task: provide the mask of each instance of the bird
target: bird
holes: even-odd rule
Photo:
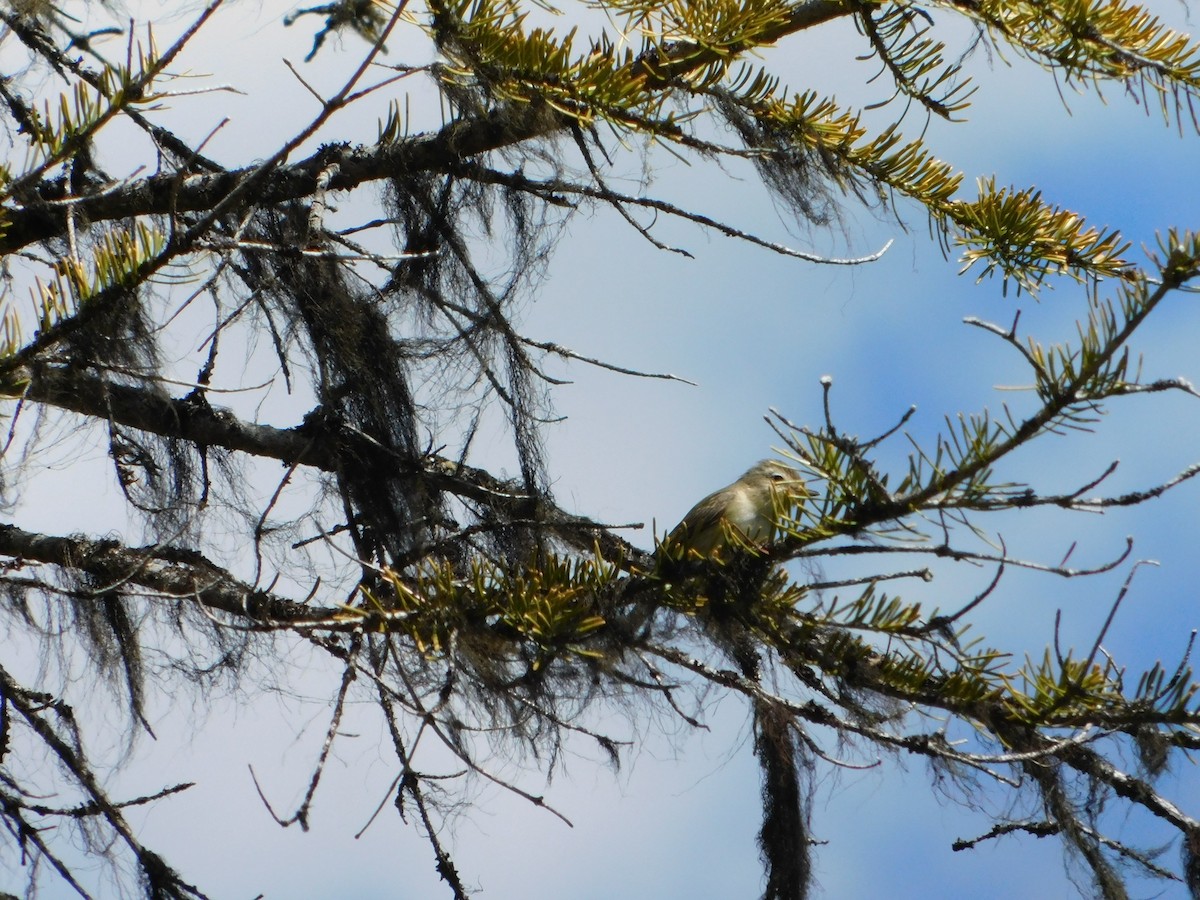
[[[663,572],[701,577],[708,602],[699,618],[703,631],[736,665],[747,682],[762,683],[760,641],[754,630],[754,605],[774,563],[765,552],[781,532],[780,519],[791,516],[793,508],[815,496],[796,469],[776,459],[763,459],[732,483],[699,501],[661,543]],[[806,767],[791,715],[758,692],[751,694],[755,751],[763,776],[763,820],[758,843],[767,869],[767,886],[762,900],[801,900],[808,896],[811,868],[807,797],[801,785],[801,769]]]
[[[814,496],[796,469],[776,459],[764,459],[754,465],[735,481],[699,501],[667,536],[663,544],[683,548],[685,555],[704,558],[725,557],[762,548],[769,543],[778,531],[780,517],[787,515],[791,507]]]

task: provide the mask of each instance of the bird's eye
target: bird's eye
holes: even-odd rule
[[[780,472],[773,472],[771,475],[772,480],[779,482],[786,480],[784,474]]]

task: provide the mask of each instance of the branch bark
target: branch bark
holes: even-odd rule
[[[114,539],[93,539],[81,536],[53,536],[29,532],[12,525],[0,524],[0,555],[15,560],[4,567],[10,572],[31,561],[88,573],[105,585],[131,584],[169,597],[192,600],[254,624],[268,623],[297,624],[337,614],[338,609],[313,607],[260,589],[237,579],[196,551],[156,546],[130,549]]]
[[[447,172],[460,162],[492,151],[528,142],[565,129],[576,121],[543,103],[504,104],[478,115],[458,119],[439,130],[392,143],[371,145],[326,144],[305,160],[275,169],[241,199],[246,208],[262,207],[310,196],[320,188],[331,191],[350,190],[368,182],[423,172]],[[67,207],[91,223],[141,216],[164,215],[211,210],[247,179],[259,175],[258,165],[223,172],[198,174],[175,173],[155,175],[106,190],[95,196],[71,198],[70,185],[61,179],[40,184],[37,199],[6,212],[6,228],[0,236],[0,256],[39,242],[66,236],[68,225]],[[680,77],[711,62],[711,54],[691,42],[683,41],[667,45],[658,55],[646,55],[632,64],[645,76],[647,91],[664,90],[676,84]],[[850,13],[854,7],[846,0],[810,0],[796,5],[767,40],[772,41]],[[337,173],[325,183],[318,182],[331,171]]]
[[[395,143],[370,146],[326,145],[306,159],[271,172],[241,198],[245,208],[259,208],[310,196],[321,187],[328,191],[349,190],[367,182],[419,172],[447,172],[460,160],[531,140],[563,127],[563,120],[544,105],[530,104],[518,108],[502,107],[477,117],[459,120],[438,131]],[[258,165],[216,174],[161,174],[134,181],[90,197],[68,198],[69,185],[60,181],[43,183],[37,199],[7,213],[7,227],[0,237],[0,255],[6,255],[38,242],[66,236],[68,224],[68,206],[81,218],[93,223],[140,216],[173,214],[211,210],[245,180],[258,174]],[[337,174],[318,184],[331,170]]]
[[[369,440],[327,420],[318,408],[309,413],[301,424],[288,429],[243,421],[227,409],[211,406],[198,390],[180,399],[151,388],[114,383],[96,375],[38,362],[22,369],[23,399],[166,437],[181,439],[203,447],[217,447],[334,473],[349,460],[384,451]],[[648,554],[611,533],[609,526],[568,512],[545,498],[536,498],[533,504],[521,484],[496,478],[487,471],[431,454],[417,474],[432,487],[509,516],[517,509],[525,516],[554,529],[561,539],[576,549],[588,553],[596,542],[607,559],[622,559],[642,568],[651,565]]]

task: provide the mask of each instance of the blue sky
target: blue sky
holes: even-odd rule
[[[1001,296],[999,282],[960,277],[930,239],[920,210],[902,207],[909,229],[850,207],[843,228],[832,235],[795,228],[746,169],[687,166],[655,152],[651,194],[677,201],[771,239],[834,256],[863,255],[893,241],[881,262],[856,268],[825,267],[783,258],[686,226],[663,223],[660,237],[691,250],[694,260],[655,250],[607,209],[571,219],[549,272],[527,306],[525,333],[625,366],[679,374],[698,385],[630,379],[577,364],[549,366],[574,382],[554,392],[555,409],[567,419],[547,430],[550,470],[562,505],[602,521],[648,523],[630,539],[648,546],[650,522],[669,529],[697,498],[732,479],[778,443],[761,419],[771,405],[801,424],[820,423],[820,376],[832,375],[838,424],[863,436],[887,429],[915,402],[914,432],[929,437],[947,416],[1022,401],[993,387],[1028,382],[1014,351],[960,320],[968,314],[1007,324],[1018,307],[1039,336],[1069,338],[1084,298],[1079,287],[1064,282],[1041,298]],[[545,789],[532,769],[522,781],[575,822],[575,827],[482,783],[468,795],[476,807],[450,822],[450,843],[463,876],[487,898],[757,897],[758,779],[744,705],[714,696],[704,714],[711,731],[695,733],[665,715],[631,724],[616,714],[605,720],[615,735],[638,745],[615,776],[581,740]],[[270,696],[233,698],[202,716],[159,698],[159,742],[143,741],[119,784],[137,794],[168,780],[197,780],[198,787],[144,815],[147,842],[214,897],[265,896],[441,897],[428,847],[415,831],[386,814],[354,841],[394,775],[379,726],[367,709],[352,722],[317,801],[313,832],[281,831],[268,820],[246,771],[252,765],[269,797],[285,810],[302,794],[325,727],[321,704]],[[1066,92],[1069,116],[1053,78],[1016,59],[1011,67],[974,58],[979,87],[965,125],[930,127],[930,148],[974,178],[1041,187],[1047,198],[1121,230],[1137,246],[1171,224],[1194,227],[1200,187],[1196,134],[1179,134],[1111,89],[1108,104]],[[949,853],[950,841],[986,831],[988,819],[932,795],[923,762],[886,760],[867,770],[818,768],[814,808],[819,896],[833,898],[1068,897],[1058,844],[1018,838],[962,854]],[[1080,561],[1097,562],[1117,552],[1126,533],[1138,537],[1137,555],[1162,563],[1140,571],[1107,646],[1134,668],[1178,656],[1188,631],[1200,625],[1200,557],[1193,551],[1198,488],[1189,485],[1143,509],[1098,516],[1050,514],[996,520],[1019,554],[1053,563],[1078,536]],[[182,87],[230,84],[244,91],[178,99],[161,118],[195,140],[229,117],[206,151],[232,166],[260,157],[316,110],[278,58],[303,59],[311,31],[279,26],[285,4],[238,4],[210,27],[181,65],[212,75]],[[1114,485],[1142,488],[1200,458],[1200,404],[1179,396],[1129,401],[1089,435],[1046,441],[1025,463],[1048,489],[1069,489],[1121,458]],[[1087,646],[1128,569],[1079,583],[1013,573],[975,618],[992,643],[1025,654],[1045,647],[1060,607],[1066,643]],[[786,44],[769,55],[798,87],[816,77],[848,104],[882,99],[860,83],[870,66],[846,61],[862,49],[845,29]],[[1195,345],[1200,317],[1190,297],[1179,296],[1158,314],[1140,340],[1148,375],[1200,378]],[[989,571],[941,568],[933,584],[903,585],[904,595],[952,609],[990,579]],[[333,696],[308,655],[290,650],[277,671],[299,698]],[[337,117],[324,139],[371,140],[386,95]],[[45,529],[78,495],[59,482],[49,495],[33,494],[18,522]],[[317,86],[334,85],[361,49],[347,36],[343,52],[302,70]],[[498,442],[477,444],[477,465],[510,466]],[[614,187],[639,178],[640,161],[619,156]],[[831,753],[870,764],[875,758],[829,745]],[[397,40],[390,59],[417,62]],[[1178,20],[1187,10],[1164,2],[1161,13]]]

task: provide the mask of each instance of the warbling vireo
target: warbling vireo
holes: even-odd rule
[[[772,645],[753,631],[754,605],[773,560],[753,556],[755,549],[767,547],[780,533],[780,519],[794,514],[793,507],[813,496],[797,470],[775,459],[759,461],[736,481],[699,501],[665,539],[667,572],[689,558],[735,563],[727,570],[714,567],[705,573],[707,603],[696,607],[703,610],[700,621],[711,640],[735,662],[746,680],[757,682],[762,678],[759,647]],[[777,898],[805,896],[810,872],[808,825],[797,763],[797,733],[803,733],[790,712],[754,694],[754,747],[763,771],[765,804],[759,843],[768,865],[767,897]],[[683,573],[693,569],[684,562]]]
[[[693,507],[670,533],[664,544],[682,544],[690,554],[694,552],[705,558],[730,550],[747,549],[762,545],[771,539],[780,515],[786,515],[792,505],[813,496],[797,470],[777,460],[766,459],[757,463],[733,483],[707,496]]]

